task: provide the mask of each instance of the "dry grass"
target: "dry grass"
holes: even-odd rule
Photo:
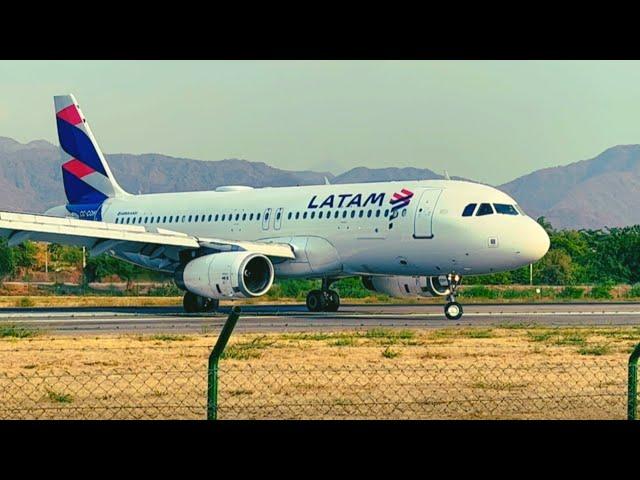
[[[640,341],[640,328],[521,328],[454,328],[438,330],[393,330],[377,329],[329,333],[235,334],[220,363],[220,418],[625,418],[626,362],[631,348]],[[65,336],[38,336],[0,338],[0,418],[205,418],[207,357],[216,337],[211,335],[136,335],[69,338]]]

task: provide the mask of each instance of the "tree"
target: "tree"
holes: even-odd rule
[[[533,274],[535,283],[539,284],[556,285],[562,285],[574,283],[574,268],[571,257],[567,253],[559,249],[555,250],[550,250],[541,260],[534,264]]]
[[[15,265],[17,267],[30,268],[36,266],[36,259],[38,251],[37,247],[35,243],[30,241],[25,241],[12,249]]]
[[[13,274],[15,270],[15,263],[12,249],[8,247],[6,239],[2,238],[0,241],[0,277],[4,278],[9,275]]]

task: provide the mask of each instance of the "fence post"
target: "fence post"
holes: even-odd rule
[[[239,317],[241,310],[240,306],[234,306],[231,311],[221,331],[214,347],[209,357],[208,366],[208,383],[207,406],[207,420],[217,420],[218,399],[217,397],[218,391],[218,362],[226,346]]]
[[[640,343],[634,349],[629,357],[628,366],[628,420],[636,420],[638,394],[637,387],[637,379],[638,361],[640,358]]]

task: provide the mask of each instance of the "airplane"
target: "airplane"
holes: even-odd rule
[[[444,315],[449,319],[460,319],[464,310],[456,298],[462,277],[517,269],[541,259],[551,245],[545,230],[522,210],[514,199],[491,186],[447,179],[372,183],[264,188],[237,185],[221,186],[212,191],[185,192],[132,195],[119,186],[73,94],[54,97],[58,139],[67,157],[61,168],[67,203],[50,209],[43,215],[0,212],[0,233],[12,246],[28,240],[83,246],[93,255],[108,254],[139,266],[171,274],[184,293],[183,307],[187,313],[213,312],[219,307],[219,301],[258,297],[268,292],[275,278],[321,278],[321,288],[307,293],[306,306],[312,312],[337,312],[341,299],[331,284],[344,277],[360,277],[367,289],[396,297],[445,296]]]

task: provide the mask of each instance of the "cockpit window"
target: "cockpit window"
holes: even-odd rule
[[[476,216],[480,216],[489,215],[494,213],[492,206],[488,203],[482,203],[478,209]]]
[[[468,204],[464,209],[462,215],[463,217],[472,216],[475,209],[477,205],[476,203],[470,203],[472,204]]]
[[[518,215],[518,211],[516,209],[513,205],[505,204],[493,204],[493,205],[495,209],[496,213],[500,214],[513,215]]]

